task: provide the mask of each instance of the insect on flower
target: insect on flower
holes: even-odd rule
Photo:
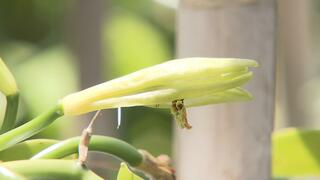
[[[172,101],[171,113],[172,113],[174,117],[180,128],[184,128],[191,129],[192,127],[188,122],[187,118],[187,114],[186,109],[184,105],[183,99],[181,100],[176,100]]]

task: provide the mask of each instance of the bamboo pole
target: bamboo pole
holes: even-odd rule
[[[178,179],[188,180],[201,179],[232,180],[270,180],[270,141],[273,124],[274,105],[275,49],[275,0],[242,1],[182,0],[178,12],[177,23],[177,51],[178,57],[202,56],[215,57],[231,57],[255,59],[261,66],[254,71],[255,77],[246,88],[253,93],[255,99],[250,102],[211,106],[189,109],[188,114],[193,127],[190,131],[176,130],[176,149],[175,154]]]

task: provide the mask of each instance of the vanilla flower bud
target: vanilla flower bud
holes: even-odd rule
[[[248,68],[257,66],[257,63],[253,60],[229,58],[187,58],[181,59],[173,60],[143,69],[127,75],[89,88],[69,95],[60,100],[66,115],[79,115],[85,113],[102,109],[136,106],[145,106],[165,108],[171,108],[174,100],[183,100],[185,106],[188,107],[226,102],[247,100],[251,99],[251,95],[246,91],[238,87],[249,81],[252,77],[252,73]]]
[[[18,91],[17,85],[13,76],[10,71],[0,57],[0,91],[6,96],[12,95],[17,93]]]

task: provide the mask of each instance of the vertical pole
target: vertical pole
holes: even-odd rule
[[[71,45],[76,55],[79,62],[81,85],[82,89],[104,82],[102,64],[102,58],[103,51],[107,51],[107,47],[103,47],[102,36],[102,32],[103,26],[108,0],[78,0],[75,5],[71,20]],[[105,110],[100,113],[97,121],[95,123],[93,129],[94,134],[110,135],[117,136],[116,126],[116,120],[110,111]],[[109,166],[109,163],[116,161],[112,158],[106,157],[100,154],[92,154],[89,159],[89,167],[95,168],[97,173],[104,177],[106,177],[115,172],[111,171],[101,170],[101,167]],[[88,121],[76,121],[79,126],[80,132],[89,125],[89,120],[93,117],[93,112],[89,115],[83,116]]]
[[[207,57],[230,57],[256,59],[261,66],[254,70],[254,78],[246,87],[254,96],[254,100],[250,102],[237,103],[194,108],[188,110],[189,118],[194,127],[189,131],[176,129],[176,149],[175,154],[178,179],[188,180],[201,179],[228,180],[271,180],[271,174],[270,159],[271,133],[273,126],[274,104],[275,64],[275,0],[240,0],[230,1],[208,0],[181,0],[177,20],[177,53],[180,58],[196,56]]]
[[[103,76],[102,61],[102,52],[107,50],[107,47],[102,47],[102,32],[105,14],[105,6],[108,1],[98,0],[89,1],[85,0],[79,0],[76,4],[74,10],[73,15],[71,19],[72,24],[71,31],[71,44],[79,62],[80,73],[81,83],[81,90],[89,87],[103,82],[104,80]],[[101,133],[105,135],[113,135],[117,134],[115,129],[116,125],[116,121],[111,115],[110,111],[103,111],[99,116],[100,121],[95,122],[95,133]],[[81,129],[88,125],[89,121],[85,121]],[[87,117],[91,119],[93,114]]]
[[[311,31],[309,23],[311,16],[312,9],[310,3],[313,1],[287,0],[278,1],[279,23],[279,59],[283,66],[280,73],[285,77],[283,82],[279,82],[288,88],[284,89],[284,95],[287,95],[286,103],[288,110],[288,120],[287,125],[307,128],[313,127],[318,124],[319,128],[318,117],[314,118],[312,115],[312,101],[308,103],[306,94],[302,93],[306,82],[314,77],[316,70],[309,64],[315,65],[312,61],[312,49],[310,35]]]

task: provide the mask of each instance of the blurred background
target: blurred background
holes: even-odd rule
[[[174,57],[174,29],[175,9],[178,1],[144,0],[129,1],[125,0],[95,0],[91,1],[83,0],[70,0],[66,1],[58,0],[5,0],[0,2],[0,55],[9,66],[17,80],[21,93],[18,125],[23,123],[55,104],[60,98],[68,94],[134,71],[145,67],[163,62]],[[169,111],[140,107],[122,109],[122,125],[117,130],[117,114],[115,110],[104,110],[94,126],[94,133],[118,137],[132,144],[138,148],[146,149],[156,156],[162,153],[171,155],[172,123]],[[36,137],[63,139],[81,134],[83,128],[88,124],[90,118],[94,115],[90,114],[76,119],[64,118],[57,121],[47,129]],[[92,153],[90,165],[101,175],[110,177],[118,170],[119,162],[105,156]],[[107,167],[110,171],[106,172]]]
[[[21,92],[18,126],[50,107],[60,98],[68,94],[134,71],[142,68],[175,58],[175,16],[179,0],[137,0],[133,1],[125,0],[70,0],[66,1],[58,0],[1,0],[0,5],[0,55],[9,66],[16,78]],[[316,0],[294,1],[278,0],[278,46],[276,114],[275,128],[291,126],[319,128],[320,86],[320,48],[319,30],[320,26],[320,2]],[[168,110],[161,110],[142,107],[122,108],[122,124],[118,130],[116,126],[116,110],[104,110],[94,126],[94,133],[118,137],[132,144],[138,148],[146,149],[155,155],[164,153],[172,156],[173,122]],[[89,114],[76,119],[64,118],[57,121],[49,128],[37,136],[60,139],[80,135],[83,128],[87,125],[93,114]],[[119,164],[112,158],[108,158],[94,153],[91,157],[91,165],[101,175],[110,177],[117,171]],[[110,170],[105,172],[106,167]]]

